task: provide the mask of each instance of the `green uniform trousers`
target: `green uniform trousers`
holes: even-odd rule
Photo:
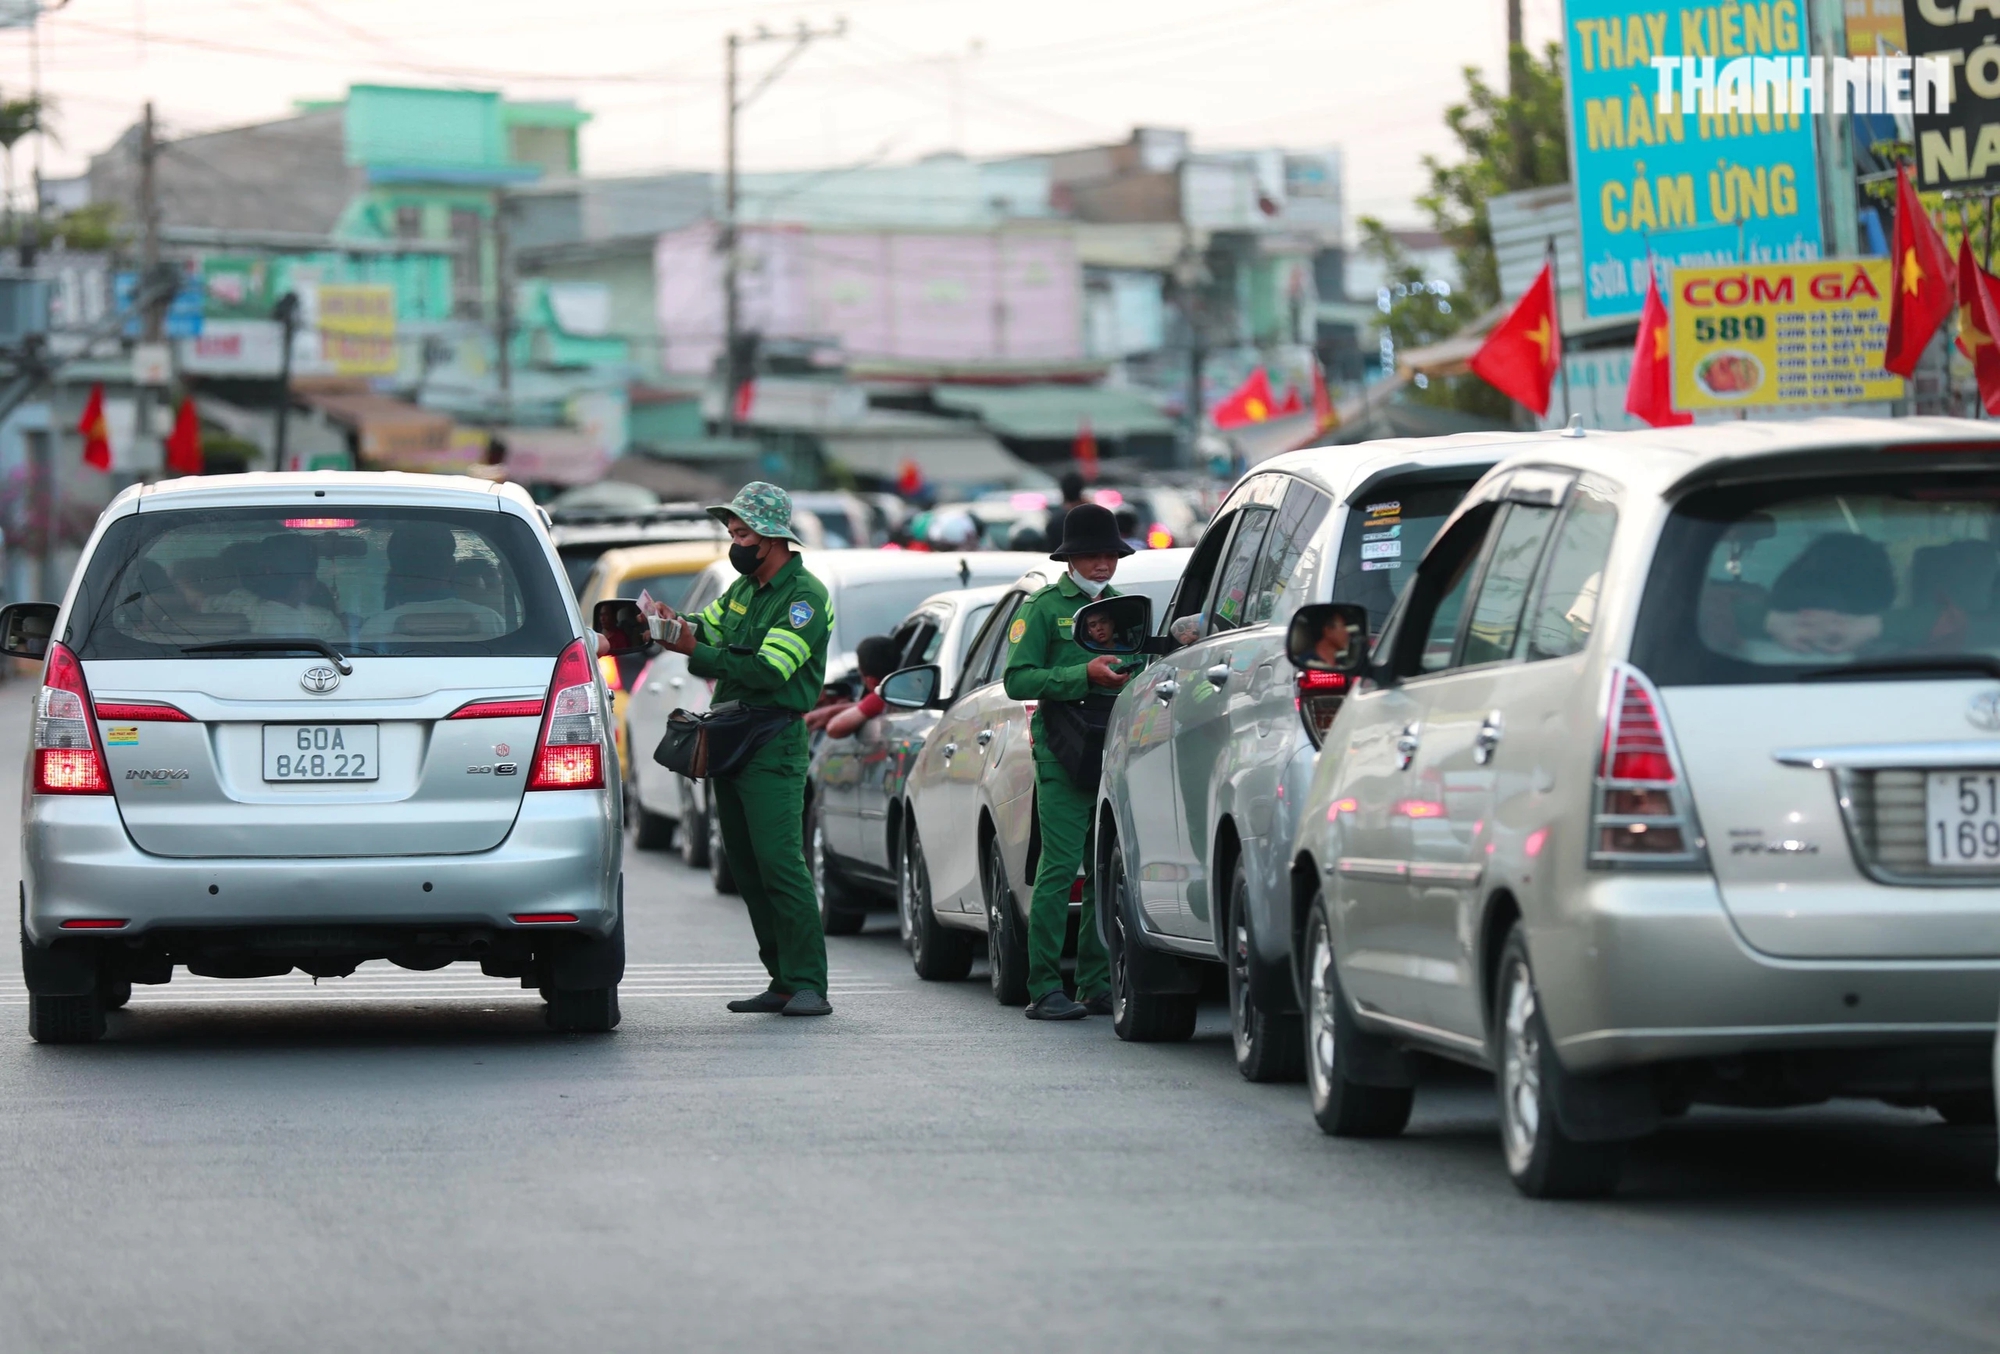
[[[1028,933],[1028,991],[1032,1001],[1062,987],[1060,968],[1071,891],[1079,866],[1085,862],[1093,840],[1094,795],[1079,791],[1059,763],[1037,759],[1037,813],[1041,847],[1030,911]],[[1095,921],[1094,881],[1087,872],[1083,881],[1075,974],[1075,996],[1081,1001],[1110,991],[1109,963]]]
[[[806,990],[827,993],[827,962],[824,935],[814,888],[804,854],[802,821],[809,754],[807,729],[796,720],[757,752],[736,775],[711,781],[711,794],[730,868],[746,905],[772,989],[784,993]]]

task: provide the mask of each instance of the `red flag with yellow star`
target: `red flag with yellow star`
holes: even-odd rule
[[[1989,415],[2000,414],[2000,342],[2000,280],[1978,267],[1966,241],[1962,239],[1957,268],[1959,319],[1958,347],[1972,362],[1982,405]]]
[[[1672,368],[1669,351],[1669,316],[1658,287],[1657,275],[1649,276],[1649,287],[1642,309],[1625,404],[1626,412],[1654,427],[1686,426],[1693,422],[1692,414],[1677,412],[1672,405]]]
[[[1275,401],[1265,369],[1259,365],[1234,392],[1214,408],[1210,420],[1216,428],[1224,430],[1267,421],[1273,416]]]
[[[1562,352],[1552,266],[1547,264],[1510,314],[1496,328],[1469,361],[1471,371],[1539,416],[1547,413],[1551,387],[1561,362]]]
[[[1953,309],[1954,272],[1945,243],[1927,214],[1911,183],[1907,165],[1898,168],[1897,204],[1892,255],[1892,301],[1884,369],[1909,378],[1934,334]]]
[[[104,408],[103,388],[101,384],[92,386],[76,430],[83,438],[82,463],[100,472],[109,473],[112,463],[112,454]]]

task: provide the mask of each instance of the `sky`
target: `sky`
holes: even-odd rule
[[[72,174],[134,121],[149,96],[167,136],[284,116],[296,100],[337,96],[352,82],[498,88],[515,98],[571,98],[595,116],[583,134],[584,171],[601,175],[721,165],[724,35],[846,24],[844,35],[812,42],[745,111],[739,144],[745,171],[902,162],[945,149],[985,155],[1117,142],[1135,125],[1187,128],[1199,149],[1342,147],[1350,212],[1415,224],[1423,153],[1449,154],[1441,113],[1463,91],[1462,66],[1501,69],[1505,0],[767,0],[74,0],[44,17],[37,42],[42,88],[55,101],[52,142],[39,149],[45,174]],[[0,31],[0,96],[26,94],[35,58],[27,33]],[[1561,0],[1524,0],[1531,44],[1557,37]],[[776,39],[744,49],[745,88],[789,51]],[[35,148],[24,146],[17,171],[25,182]]]

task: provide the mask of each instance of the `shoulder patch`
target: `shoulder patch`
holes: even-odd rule
[[[1027,625],[1026,619],[1017,617],[1012,623],[1009,630],[1009,642],[1016,644],[1020,642],[1026,633]]]
[[[792,627],[796,629],[804,627],[814,616],[814,609],[808,601],[802,599],[794,602],[789,609],[788,618]]]

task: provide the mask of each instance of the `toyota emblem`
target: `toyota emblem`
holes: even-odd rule
[[[300,678],[300,684],[306,691],[316,694],[325,694],[337,688],[341,680],[340,674],[331,666],[319,665],[307,669]]]
[[[1967,707],[1967,719],[1976,727],[1990,731],[2000,731],[2000,689],[1983,691],[1973,697]]]

